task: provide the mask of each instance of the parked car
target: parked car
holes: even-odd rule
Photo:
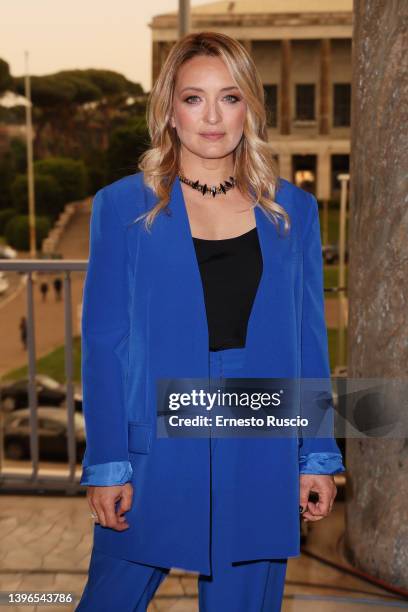
[[[68,461],[67,445],[68,441],[67,430],[67,413],[59,407],[49,407],[39,406],[37,411],[38,417],[38,432],[39,454],[40,460],[53,460]],[[30,412],[28,408],[16,410],[5,416],[4,435],[4,447],[5,457],[14,460],[20,460],[30,458]],[[82,461],[86,445],[85,432],[85,424],[83,414],[74,413],[74,421],[77,463]]]
[[[3,295],[9,288],[9,281],[6,276],[4,271],[0,271],[0,295]]]
[[[37,401],[38,405],[47,406],[61,406],[65,404],[66,400],[66,386],[60,383],[49,376],[37,373],[36,377]],[[28,389],[28,377],[8,384],[3,384],[0,389],[1,407],[6,412],[10,412],[21,408],[25,408],[29,406]],[[74,408],[76,412],[82,412],[82,393],[78,391],[74,391]]]

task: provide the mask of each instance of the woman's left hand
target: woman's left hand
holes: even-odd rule
[[[304,521],[317,521],[327,516],[331,511],[337,491],[333,475],[324,475],[300,474],[300,505],[305,509],[301,515]],[[318,502],[313,502],[308,499],[311,491],[316,492],[319,496]]]

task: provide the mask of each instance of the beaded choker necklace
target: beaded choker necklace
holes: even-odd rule
[[[210,186],[206,184],[202,184],[197,180],[193,181],[185,177],[180,173],[178,175],[179,180],[197,190],[201,191],[203,196],[207,193],[212,194],[214,198],[218,194],[226,194],[227,191],[232,188],[235,187],[236,183],[235,178],[230,175],[229,180],[224,181],[224,183],[220,183],[218,188],[216,185]]]

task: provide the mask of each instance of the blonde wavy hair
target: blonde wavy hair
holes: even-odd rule
[[[150,92],[147,105],[147,123],[152,145],[139,158],[138,167],[144,174],[144,183],[153,190],[158,199],[157,204],[150,210],[137,217],[134,222],[145,217],[145,227],[149,231],[155,218],[169,204],[171,187],[179,171],[180,143],[177,133],[170,123],[175,86],[178,69],[188,60],[197,56],[213,56],[221,58],[227,66],[247,105],[247,112],[244,124],[243,135],[233,154],[236,184],[241,193],[247,196],[254,197],[271,221],[279,228],[279,219],[283,220],[285,233],[290,228],[290,219],[286,210],[273,200],[278,186],[278,175],[277,164],[273,156],[273,150],[267,139],[266,115],[263,84],[253,61],[243,45],[233,38],[221,33],[209,31],[187,34],[172,47]]]

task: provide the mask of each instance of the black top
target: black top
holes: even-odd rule
[[[209,333],[209,349],[213,351],[229,348],[241,348],[245,346],[247,327],[249,318],[262,272],[262,255],[259,242],[257,227],[239,236],[227,239],[215,240],[210,240],[193,237],[198,262],[203,285]]]

